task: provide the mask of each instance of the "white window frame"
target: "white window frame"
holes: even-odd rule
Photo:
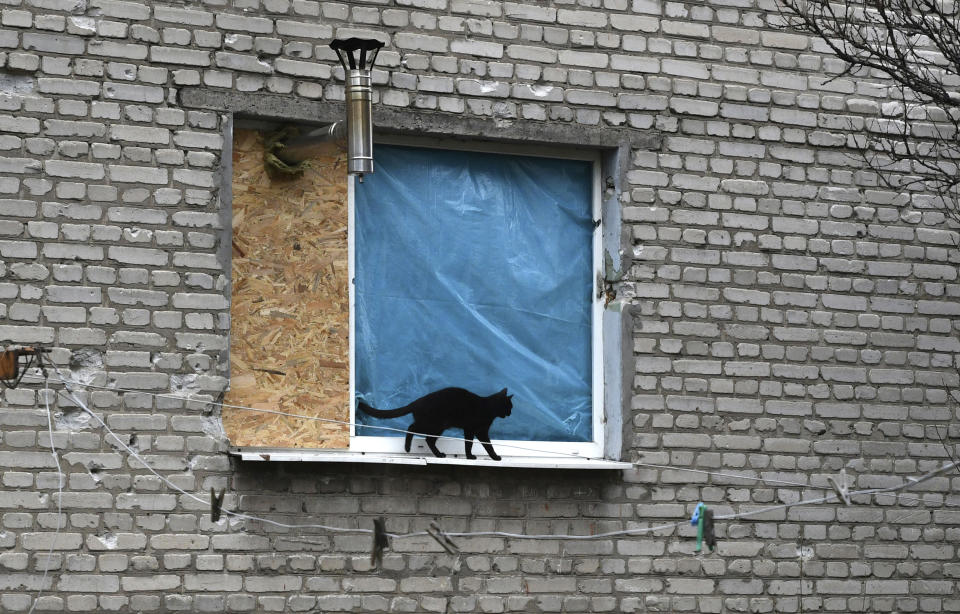
[[[507,462],[511,458],[553,458],[559,460],[572,456],[597,459],[604,458],[605,432],[603,316],[605,307],[603,293],[598,291],[599,280],[604,279],[602,198],[601,191],[601,154],[594,150],[557,149],[535,146],[526,146],[407,137],[398,138],[380,137],[376,143],[510,155],[524,155],[548,158],[582,160],[592,162],[592,219],[601,221],[592,236],[591,314],[592,421],[593,441],[571,442],[491,440],[495,449]],[[355,273],[355,178],[348,175],[348,236],[349,310],[350,333],[349,338],[350,384],[350,453],[381,455],[403,454],[411,456],[433,457],[423,438],[415,435],[410,453],[404,452],[404,436],[360,436],[356,434],[355,361],[355,286],[353,282]],[[437,447],[453,459],[464,457],[464,443],[458,440],[438,439]],[[474,450],[478,460],[489,460],[484,449],[475,442]],[[443,435],[458,438],[463,435],[452,429]]]

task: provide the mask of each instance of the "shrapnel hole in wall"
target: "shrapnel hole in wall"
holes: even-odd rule
[[[254,130],[235,130],[233,150],[233,185],[231,335],[231,385],[224,403],[346,421],[349,417],[349,366],[348,221],[346,159],[343,153],[332,148],[329,156],[314,158],[303,174],[294,178],[269,174],[264,163],[264,135]],[[232,445],[301,448],[348,448],[348,426],[223,407],[223,424]]]

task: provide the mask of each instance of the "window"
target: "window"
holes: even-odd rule
[[[375,173],[353,187],[352,381],[353,419],[359,423],[351,439],[351,450],[386,452],[403,451],[403,435],[370,427],[386,426],[401,430],[410,424],[410,416],[385,421],[354,411],[358,398],[380,409],[398,408],[428,393],[451,385],[465,388],[484,396],[505,388],[514,395],[512,416],[494,421],[490,434],[500,455],[522,456],[554,451],[602,457],[603,444],[600,321],[603,305],[595,291],[600,249],[598,167],[596,158],[553,157],[377,144]],[[463,455],[463,442],[446,440],[437,444],[444,452]],[[421,453],[431,455],[419,437],[413,441]],[[446,435],[462,436],[451,429]]]
[[[505,466],[585,466],[570,456],[619,459],[623,383],[624,341],[629,335],[628,315],[604,304],[602,254],[619,248],[619,203],[614,190],[599,194],[600,172],[613,177],[627,148],[565,156],[534,148],[480,147],[410,138],[376,145],[376,172],[359,183],[347,177],[342,151],[313,161],[301,176],[274,175],[264,164],[263,151],[276,128],[245,124],[231,131],[230,182],[225,198],[232,227],[230,385],[221,417],[234,452],[245,459],[423,463],[437,462],[420,437],[414,438],[414,454],[403,453],[404,435],[373,427],[408,428],[411,417],[379,421],[356,411],[358,399],[380,409],[395,409],[438,389],[455,386],[486,396],[507,387],[514,401],[512,416],[492,422],[491,439]],[[463,442],[443,439],[437,445],[449,455],[463,456]],[[619,463],[603,461],[591,468],[619,468]],[[487,453],[476,443],[473,450],[482,461]],[[453,428],[444,435],[462,437]]]

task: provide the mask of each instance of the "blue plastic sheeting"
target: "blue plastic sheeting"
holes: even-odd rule
[[[493,421],[492,438],[537,441],[592,441],[591,326],[592,255],[592,164],[588,162],[509,155],[377,145],[375,173],[356,185],[355,216],[355,360],[357,397],[379,409],[399,408],[430,392],[453,385],[486,396],[506,387],[513,396],[513,415]],[[386,421],[357,412],[357,422],[404,429],[411,423],[411,415]],[[358,426],[359,435],[386,436],[392,433]]]

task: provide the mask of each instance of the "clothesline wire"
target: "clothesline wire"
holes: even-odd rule
[[[299,414],[272,409],[253,407],[195,398],[190,395],[185,395],[170,393],[157,393],[77,382],[64,380],[61,375],[60,381],[68,387],[74,385],[86,388],[146,395],[158,398],[169,398],[212,405],[227,408],[266,414],[286,416],[301,419],[346,426],[360,426],[371,429],[404,434],[410,434],[422,437],[436,437],[437,439],[463,442],[470,441],[463,437],[458,437],[450,435],[435,435],[381,425],[371,425],[329,418]],[[600,460],[596,458],[567,452],[544,450],[512,444],[497,442],[499,447],[540,453],[578,458],[584,460]],[[755,479],[751,477],[746,479]]]
[[[589,535],[548,534],[532,535],[498,531],[454,532],[446,533],[452,537],[500,537],[537,540],[555,539],[566,540],[589,540],[609,537],[634,535],[676,528],[685,525],[686,520],[652,527],[642,527]],[[181,488],[159,473],[135,450],[129,446],[98,416],[68,388],[56,392],[74,403],[94,419],[116,443],[170,488],[195,501],[207,505],[209,501]],[[221,510],[224,515],[243,520],[256,521],[287,529],[318,529],[330,532],[369,534],[374,532],[370,529],[336,527],[319,524],[289,524],[229,510]],[[822,497],[801,500],[780,505],[716,516],[715,520],[733,520],[787,509],[798,506],[816,504],[838,499],[835,493]],[[850,492],[850,496],[863,495],[892,494],[919,484],[959,465],[960,463],[953,462],[896,486],[877,489],[868,489]],[[425,531],[403,534],[387,534],[394,538],[411,538],[431,535]],[[59,369],[54,365],[61,383],[68,384]],[[51,450],[55,453],[51,424]],[[50,419],[49,401],[47,398],[47,412]]]
[[[271,409],[253,407],[195,398],[191,395],[168,393],[157,393],[106,386],[102,386],[70,380],[65,380],[59,368],[55,367],[59,376],[59,381],[69,388],[72,385],[95,389],[136,394],[143,394],[157,398],[169,398],[206,404],[245,411],[285,416],[347,426],[362,426],[367,428],[424,437],[432,435],[381,425],[370,425],[353,422],[294,413]],[[632,466],[663,469],[702,474],[733,479],[785,485],[807,488],[823,488],[806,483],[765,477],[758,475],[741,475],[680,466],[632,461]],[[587,460],[603,460],[574,453],[555,450],[545,450],[498,442],[498,447]],[[470,441],[463,437],[438,434],[436,439],[463,442]],[[910,498],[914,501],[921,501],[921,498]]]
[[[518,539],[543,540],[555,539],[566,540],[589,540],[620,536],[627,536],[676,528],[685,525],[687,520],[650,527],[644,527],[587,535],[549,534],[532,535],[499,531],[447,532],[450,537],[502,537]],[[105,431],[111,435],[118,444],[169,487],[194,500],[205,505],[208,501],[184,490],[157,472],[133,449],[128,446],[94,413],[71,392],[67,390],[68,397],[98,422]],[[372,533],[372,529],[334,527],[320,524],[290,524],[223,509],[224,514],[238,519],[256,521],[287,529],[300,529],[309,528],[344,533]],[[838,499],[837,494],[830,495],[747,511],[714,516],[716,520],[730,520],[765,514],[798,506],[816,504]],[[880,489],[868,489],[850,492],[850,496],[876,494],[901,490],[914,486],[956,466],[959,463],[951,463],[897,486]],[[430,536],[425,530],[403,534],[387,534],[394,538],[408,538]]]

